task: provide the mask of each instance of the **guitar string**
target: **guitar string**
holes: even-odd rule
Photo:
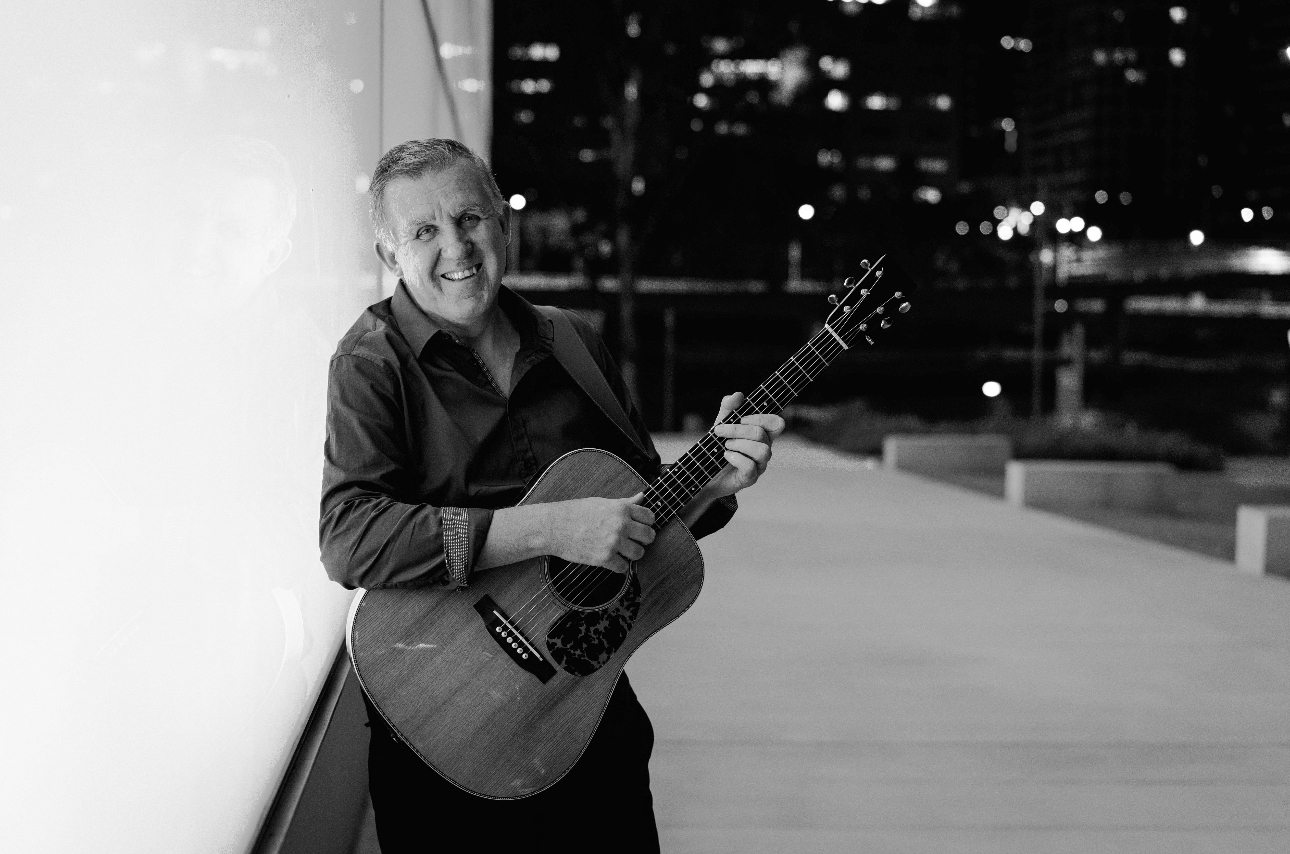
[[[827,324],[745,399],[745,403],[729,414],[738,416],[769,411],[757,397],[764,395],[778,412],[821,374],[845,347],[841,335]],[[725,452],[724,443],[710,429],[663,477],[648,489],[643,499],[645,506],[659,506],[663,512],[655,512],[655,530],[661,529],[703,485],[720,471]],[[558,595],[569,602],[581,606],[581,597],[607,580],[604,574],[612,570],[585,564],[571,564],[550,578],[553,585],[576,573],[571,583],[572,590]],[[564,608],[558,600],[547,604],[543,611],[524,614],[523,623],[541,622]],[[543,585],[516,613],[533,612],[533,604],[543,592],[556,599]],[[783,372],[794,367],[806,380],[798,389]],[[845,335],[850,336],[853,330],[845,328],[859,312],[845,312],[839,326]],[[896,297],[890,296],[856,326],[860,329]],[[700,462],[698,473],[688,467],[698,459],[696,452],[702,452],[703,458],[714,470],[709,475]],[[782,404],[772,391],[775,381],[784,386],[787,392],[786,400]],[[814,355],[819,362],[818,366],[806,367],[797,358],[808,353]],[[659,484],[664,486],[668,494],[660,497]],[[715,449],[706,447],[711,439],[716,445]],[[824,348],[815,346],[817,338]]]
[[[769,399],[775,411],[779,411],[822,373],[845,346],[835,330],[821,329],[745,400],[745,404],[734,411],[732,415],[751,414],[744,410],[769,411],[758,398],[762,395]],[[702,485],[720,470],[719,460],[724,458],[724,443],[710,431],[669,470],[664,479],[652,486],[642,501],[648,506],[662,505],[663,514],[656,513],[655,529],[660,528],[675,515]],[[560,596],[569,602],[581,606],[581,597],[607,580],[604,574],[610,570],[585,564],[573,564],[551,578],[553,583],[575,572],[581,575],[574,579],[574,589]],[[698,473],[689,470],[689,464],[697,459],[696,452],[702,452],[705,462],[716,467],[710,475],[701,466]],[[529,614],[524,623],[535,617],[541,619],[560,612],[564,607],[558,601],[548,604],[547,613]],[[783,372],[794,367],[806,380],[798,389]],[[785,403],[779,401],[772,390],[775,381],[784,386],[788,393]],[[799,356],[805,357],[807,353],[813,354],[820,364],[807,367],[797,360]],[[852,330],[846,328],[854,315],[846,313],[839,325],[849,337]],[[889,297],[857,327],[862,326],[895,297]],[[659,483],[664,485],[670,494],[659,501]],[[546,590],[536,592],[521,610],[532,610],[527,606]],[[824,353],[815,344],[817,338],[825,345]],[[706,447],[710,439],[716,442],[717,448]],[[670,501],[680,498],[674,507]]]
[[[778,382],[788,390],[787,400],[793,399],[828,366],[844,345],[834,330],[822,329],[766,380],[733,414],[738,415],[745,410],[768,411],[757,398],[764,394],[778,411],[784,407],[772,391],[774,382]],[[720,465],[709,475],[701,466],[698,473],[689,471],[689,463],[697,458],[696,453],[701,451],[706,462],[713,465],[724,456],[724,451],[717,457],[712,456],[725,445],[719,441],[716,448],[705,447],[709,440],[717,440],[715,434],[709,432],[674,465],[662,482],[670,494],[660,502],[664,512],[656,515],[655,528],[661,528],[707,480],[720,470]],[[574,580],[575,589],[561,595],[565,600],[579,606],[583,604],[581,598],[593,586],[598,586],[607,580],[604,574],[610,570],[583,564],[569,565],[564,573],[552,577],[553,582],[575,571],[582,574]],[[794,367],[806,380],[799,390],[783,372]],[[659,497],[658,482],[645,495],[644,504],[654,506]],[[798,357],[813,354],[820,363],[808,368],[798,361]],[[861,322],[861,327],[895,297],[891,297]],[[823,354],[815,345],[816,337],[828,347]],[[849,336],[852,331],[845,328],[849,319],[846,315],[840,325]],[[563,606],[556,601],[550,606],[557,615]],[[669,499],[681,498],[676,506],[671,506]],[[666,481],[676,481],[676,487]],[[830,333],[827,339],[824,332]]]
[[[646,506],[659,507],[654,524],[656,530],[665,525],[724,464],[725,443],[710,430],[648,490],[643,500]],[[826,368],[841,350],[837,342],[822,329],[759,387],[731,415],[752,414],[744,410],[768,411],[760,397],[764,395],[774,407],[774,411],[782,411],[783,405],[769,387],[778,382],[788,390],[787,400],[793,399]],[[560,597],[573,604],[581,605],[584,595],[607,580],[604,574],[610,570],[585,564],[571,564],[562,572],[551,576],[551,583],[563,582],[569,574],[580,573],[571,581],[572,591],[560,591]],[[526,625],[535,617],[540,621],[546,615],[542,612],[532,613],[536,598],[545,590],[539,590],[517,612]],[[820,361],[813,373],[796,360],[809,352]],[[798,389],[782,372],[794,367],[806,379]],[[815,343],[817,338],[836,353],[822,353]],[[560,611],[560,603],[547,603],[547,610]],[[698,460],[701,452],[702,458],[697,473],[689,467]],[[710,475],[704,467],[703,461],[713,470]],[[706,447],[710,443],[716,443],[716,448]]]

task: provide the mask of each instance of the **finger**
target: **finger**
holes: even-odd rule
[[[643,502],[644,492],[641,491],[623,500],[629,504],[634,505],[638,505]]]
[[[655,514],[650,508],[639,505],[632,505],[627,508],[629,517],[636,522],[648,526],[653,526],[655,519]]]
[[[783,433],[786,423],[781,416],[763,413],[744,416],[741,420],[741,424],[749,424],[761,427],[773,438]]]
[[[738,471],[744,481],[749,484],[755,482],[760,472],[754,460],[738,452],[727,450],[724,455],[725,460]]]
[[[632,540],[628,539],[620,543],[618,547],[618,554],[630,561],[637,560],[644,555],[645,548],[640,544]]]
[[[628,572],[630,568],[629,561],[620,555],[616,554],[603,564],[603,568],[620,574],[624,574]]]
[[[715,421],[714,425],[722,423],[728,415],[737,409],[744,403],[745,397],[742,392],[737,392],[723,397],[719,408],[719,412]]]
[[[733,452],[750,459],[763,470],[771,457],[771,446],[765,443],[741,439],[731,439],[724,442],[727,453]]]
[[[647,545],[655,540],[656,534],[653,528],[647,525],[634,522],[628,525],[624,531],[627,537],[636,542]]]
[[[761,442],[768,444],[772,438],[766,429],[758,425],[750,423],[746,420],[741,420],[740,424],[724,424],[714,427],[714,433],[719,436],[732,439],[736,438]]]

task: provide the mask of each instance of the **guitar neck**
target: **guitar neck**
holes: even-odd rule
[[[846,347],[841,338],[827,324],[749,395],[741,406],[726,417],[725,423],[738,423],[745,416],[758,413],[778,414],[810,385]],[[655,513],[655,527],[659,528],[681,511],[690,501],[724,466],[724,440],[710,429],[656,481],[645,494],[644,503]]]

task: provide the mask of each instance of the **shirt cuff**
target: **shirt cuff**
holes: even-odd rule
[[[445,566],[447,573],[445,582],[461,589],[468,587],[470,575],[486,540],[493,513],[492,509],[445,507],[440,510]]]

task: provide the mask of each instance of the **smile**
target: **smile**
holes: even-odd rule
[[[461,281],[472,277],[477,274],[482,267],[482,262],[464,270],[449,272],[442,274],[442,277],[451,281]]]

